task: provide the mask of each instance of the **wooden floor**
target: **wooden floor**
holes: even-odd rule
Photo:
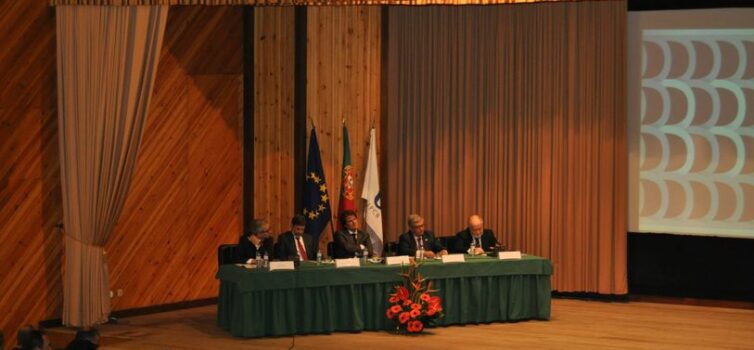
[[[637,349],[754,349],[754,310],[638,302],[614,303],[561,299],[553,299],[551,321],[534,321],[434,328],[420,336],[402,336],[384,332],[342,333],[323,335],[296,336],[294,349],[328,350],[375,349]],[[165,313],[121,319],[117,325],[104,325],[101,329],[103,349],[288,349],[295,341],[292,337],[257,339],[236,339],[215,325],[216,309],[215,305]],[[49,333],[55,347],[63,347],[65,339],[70,339],[72,331],[64,329],[50,329]]]

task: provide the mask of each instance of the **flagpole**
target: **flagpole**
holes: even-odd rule
[[[333,220],[332,216],[330,216],[330,220],[329,222],[331,230],[331,237],[333,242],[334,242],[335,234],[336,233],[334,227]]]

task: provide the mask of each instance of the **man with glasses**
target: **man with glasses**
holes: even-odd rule
[[[337,259],[361,257],[365,248],[369,257],[373,256],[373,249],[369,235],[363,231],[359,229],[359,225],[358,218],[355,212],[350,210],[345,210],[340,213],[339,220],[343,228],[335,233],[333,248],[333,257]]]
[[[401,235],[399,239],[398,250],[398,255],[404,255],[415,256],[417,250],[423,249],[424,253],[424,258],[432,258],[444,255],[448,253],[445,247],[437,240],[432,232],[424,229],[424,219],[420,216],[416,214],[410,214],[408,220],[409,231]]]
[[[270,234],[269,224],[265,220],[259,219],[254,219],[252,223],[250,231],[246,233],[239,238],[239,246],[237,263],[246,263],[256,258],[258,252],[262,257],[266,252],[270,258],[273,256],[273,240]]]

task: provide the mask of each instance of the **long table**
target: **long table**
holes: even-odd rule
[[[386,330],[394,329],[394,323],[386,318],[385,313],[389,306],[388,296],[402,280],[399,274],[402,270],[401,266],[367,263],[358,268],[336,268],[330,264],[317,265],[313,262],[303,262],[296,271],[266,271],[230,265],[221,266],[216,276],[220,281],[218,305],[218,326],[239,337],[281,336],[295,334],[328,333],[339,331]],[[466,262],[445,264],[431,260],[420,264],[420,272],[431,280],[442,301],[445,317],[438,320],[437,325],[442,326],[459,324],[499,322],[532,319],[548,320],[550,315],[552,263],[548,260],[540,257],[524,255],[521,260],[499,260],[488,257],[466,257]]]

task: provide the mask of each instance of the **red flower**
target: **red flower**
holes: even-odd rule
[[[392,311],[392,308],[389,308],[386,313],[387,318],[389,319],[393,319],[394,315],[395,317],[395,312]]]
[[[431,294],[438,291],[431,289],[432,283],[422,276],[418,271],[418,265],[412,264],[407,271],[400,274],[404,281],[402,285],[395,285],[394,289],[394,293],[390,294],[388,299],[391,305],[386,312],[387,318],[395,322],[397,331],[416,333],[421,332],[425,326],[422,322],[423,317],[427,317],[434,318],[442,316],[441,298]]]
[[[442,308],[440,304],[438,303],[434,304],[430,304],[428,307],[426,314],[428,316],[432,316],[442,311]]]
[[[401,312],[399,316],[399,322],[402,324],[406,323],[410,318],[410,316],[409,312]]]
[[[410,311],[410,317],[413,318],[417,318],[421,313],[422,312],[418,309],[414,309]]]
[[[400,300],[404,300],[408,299],[409,295],[409,293],[408,289],[402,286],[398,286],[396,289],[396,295]]]
[[[413,320],[415,321],[412,321],[408,324],[407,329],[408,331],[413,333],[417,333],[422,331],[424,327],[422,322],[417,320]]]

